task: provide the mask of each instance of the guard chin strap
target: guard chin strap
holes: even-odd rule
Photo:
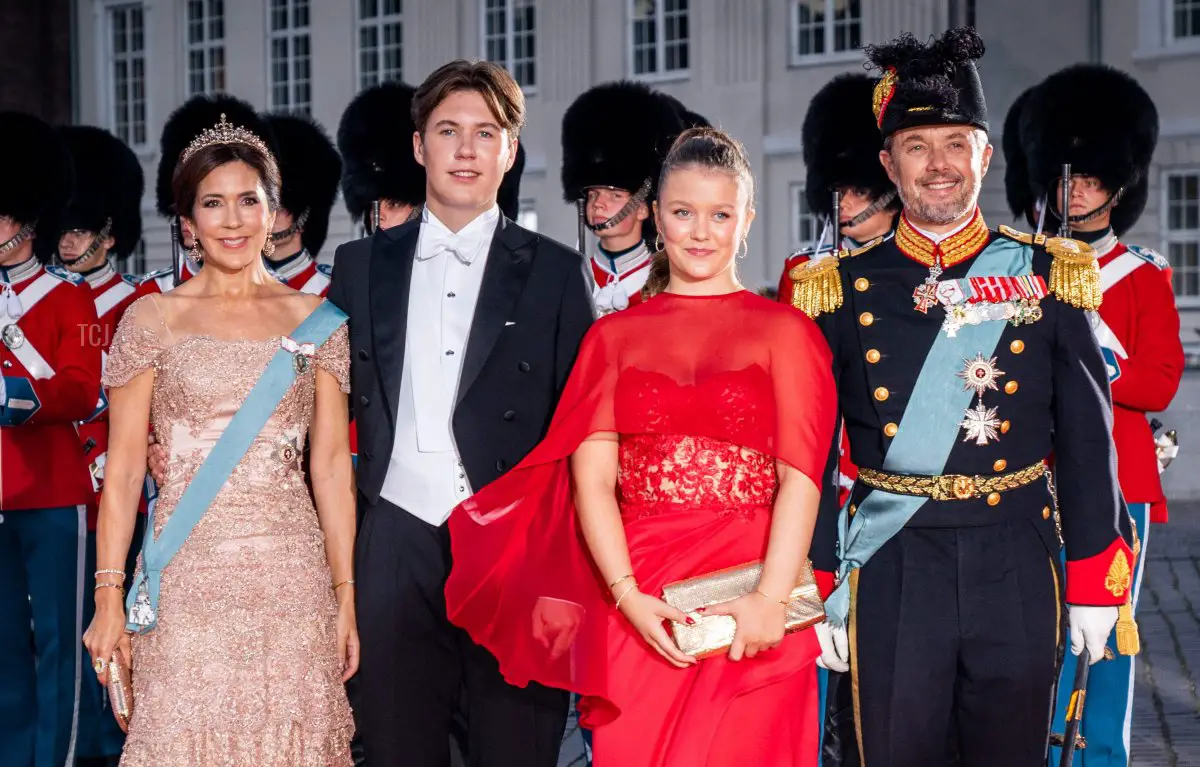
[[[86,250],[79,257],[71,259],[64,258],[61,253],[57,254],[58,259],[64,266],[71,267],[79,267],[86,266],[97,253],[103,240],[110,236],[113,222],[111,218],[107,218],[103,226],[93,239]]]
[[[21,228],[14,236],[0,245],[0,254],[6,253],[18,247],[34,233],[36,226],[36,222],[24,224]]]
[[[1085,223],[1093,220],[1106,213],[1116,206],[1125,192],[1127,186],[1123,186],[1104,203],[1088,213],[1068,217],[1071,224]]]
[[[271,233],[270,237],[273,243],[277,243],[287,239],[300,232],[302,232],[310,213],[310,208],[306,208],[299,216],[294,219],[292,225],[283,230]]]
[[[897,191],[893,188],[878,197],[865,209],[841,227],[853,227],[861,225],[877,213],[890,205],[897,195]]]
[[[637,207],[645,202],[650,192],[651,186],[651,179],[647,178],[624,206],[615,214],[607,220],[596,225],[587,225],[593,233],[598,233],[609,229],[615,226],[625,219],[635,211]]]

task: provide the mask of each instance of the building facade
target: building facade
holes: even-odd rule
[[[1200,0],[1054,0],[1052,14],[1044,0],[332,0],[74,0],[76,111],[79,121],[110,127],[134,146],[152,174],[160,128],[172,109],[193,93],[224,89],[262,108],[309,112],[333,134],[344,106],[358,90],[386,78],[415,83],[453,57],[486,57],[507,65],[527,93],[526,168],[522,184],[522,221],[567,244],[576,242],[574,208],[563,201],[559,178],[561,117],[572,100],[593,84],[623,78],[645,79],[744,141],[759,179],[756,218],[742,280],[755,287],[774,284],[786,255],[816,238],[819,226],[804,208],[800,126],[810,96],[832,76],[863,66],[862,46],[909,30],[921,39],[956,24],[973,24],[989,48],[980,65],[988,99],[996,154],[984,186],[982,209],[991,224],[1012,223],[1004,202],[1000,129],[1008,106],[1019,93],[1055,69],[1080,61],[1101,61],[1129,71],[1142,83],[1158,105],[1162,129],[1150,182],[1151,202],[1128,240],[1158,249],[1172,261],[1185,343],[1200,358],[1200,110],[1194,97],[1200,77]],[[167,265],[168,230],[146,199],[145,266]],[[1200,432],[1200,413],[1187,409],[1200,390],[1190,375],[1166,421],[1183,435]],[[359,234],[339,205],[322,258],[329,260],[336,245]],[[1200,475],[1175,469],[1167,477],[1177,495],[1200,496]],[[1103,95],[1096,94],[1097,119],[1106,119]]]

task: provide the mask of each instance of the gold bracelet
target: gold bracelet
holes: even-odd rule
[[[123,600],[126,594],[124,585],[122,584],[107,582],[97,582],[94,587],[94,592],[96,592],[103,588],[114,588],[118,589]]]
[[[616,599],[615,604],[616,609],[619,611],[619,607],[622,600],[631,592],[637,589],[637,585],[632,583],[626,590],[622,592],[620,596]]]
[[[353,579],[347,579],[338,583],[333,586],[333,590],[335,591],[339,588],[344,585],[355,585],[356,581]]]
[[[787,600],[778,600],[774,598],[770,595],[760,589],[755,589],[756,593],[771,601],[787,606],[790,602]]]
[[[623,576],[610,583],[607,587],[611,590],[616,586],[624,581],[635,577],[633,573],[628,574]]]

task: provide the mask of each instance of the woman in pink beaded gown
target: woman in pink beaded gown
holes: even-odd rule
[[[358,654],[351,575],[354,516],[352,469],[348,444],[348,341],[344,324],[319,346],[297,350],[295,380],[176,554],[162,571],[154,628],[129,637],[119,587],[96,586],[97,614],[84,639],[103,682],[102,664],[117,646],[132,662],[134,709],[121,762],[124,767],[251,765],[258,767],[322,767],[351,764],[352,717],[342,683],[356,670]],[[160,534],[192,479],[275,354],[296,343],[289,337],[321,300],[292,290],[265,271],[262,256],[279,198],[279,173],[269,149],[251,132],[238,133],[226,125],[222,134],[199,140],[185,151],[173,177],[174,200],[196,238],[204,269],[167,294],[146,296],[133,303],[118,327],[104,373],[111,409],[110,450],[98,529],[99,582],[116,582],[129,545],[146,464],[148,426],[168,454],[167,472],[153,515],[155,536]],[[311,450],[311,498],[300,463],[306,442]]]
[[[800,313],[740,288],[733,261],[753,217],[753,185],[743,148],[719,130],[691,129],[679,137],[666,160],[654,213],[665,244],[649,281],[666,289],[644,303],[598,320],[586,337],[546,438],[518,467],[457,507],[450,519],[454,563],[446,589],[448,616],[496,656],[510,684],[536,682],[581,693],[581,721],[593,729],[595,767],[812,767],[818,760],[816,679],[812,669],[820,647],[811,629],[785,636],[785,602],[804,565],[816,518],[819,480],[826,465],[835,419],[830,352],[813,323]],[[727,653],[698,660],[681,652],[665,623],[694,620],[660,599],[665,585],[754,561],[764,565],[756,591],[706,611],[734,616],[738,631]]]

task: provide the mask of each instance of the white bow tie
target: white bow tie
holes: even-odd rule
[[[460,238],[443,237],[434,236],[420,251],[417,256],[417,260],[428,260],[448,253],[466,265],[470,265],[473,259],[474,249],[471,245]]]

